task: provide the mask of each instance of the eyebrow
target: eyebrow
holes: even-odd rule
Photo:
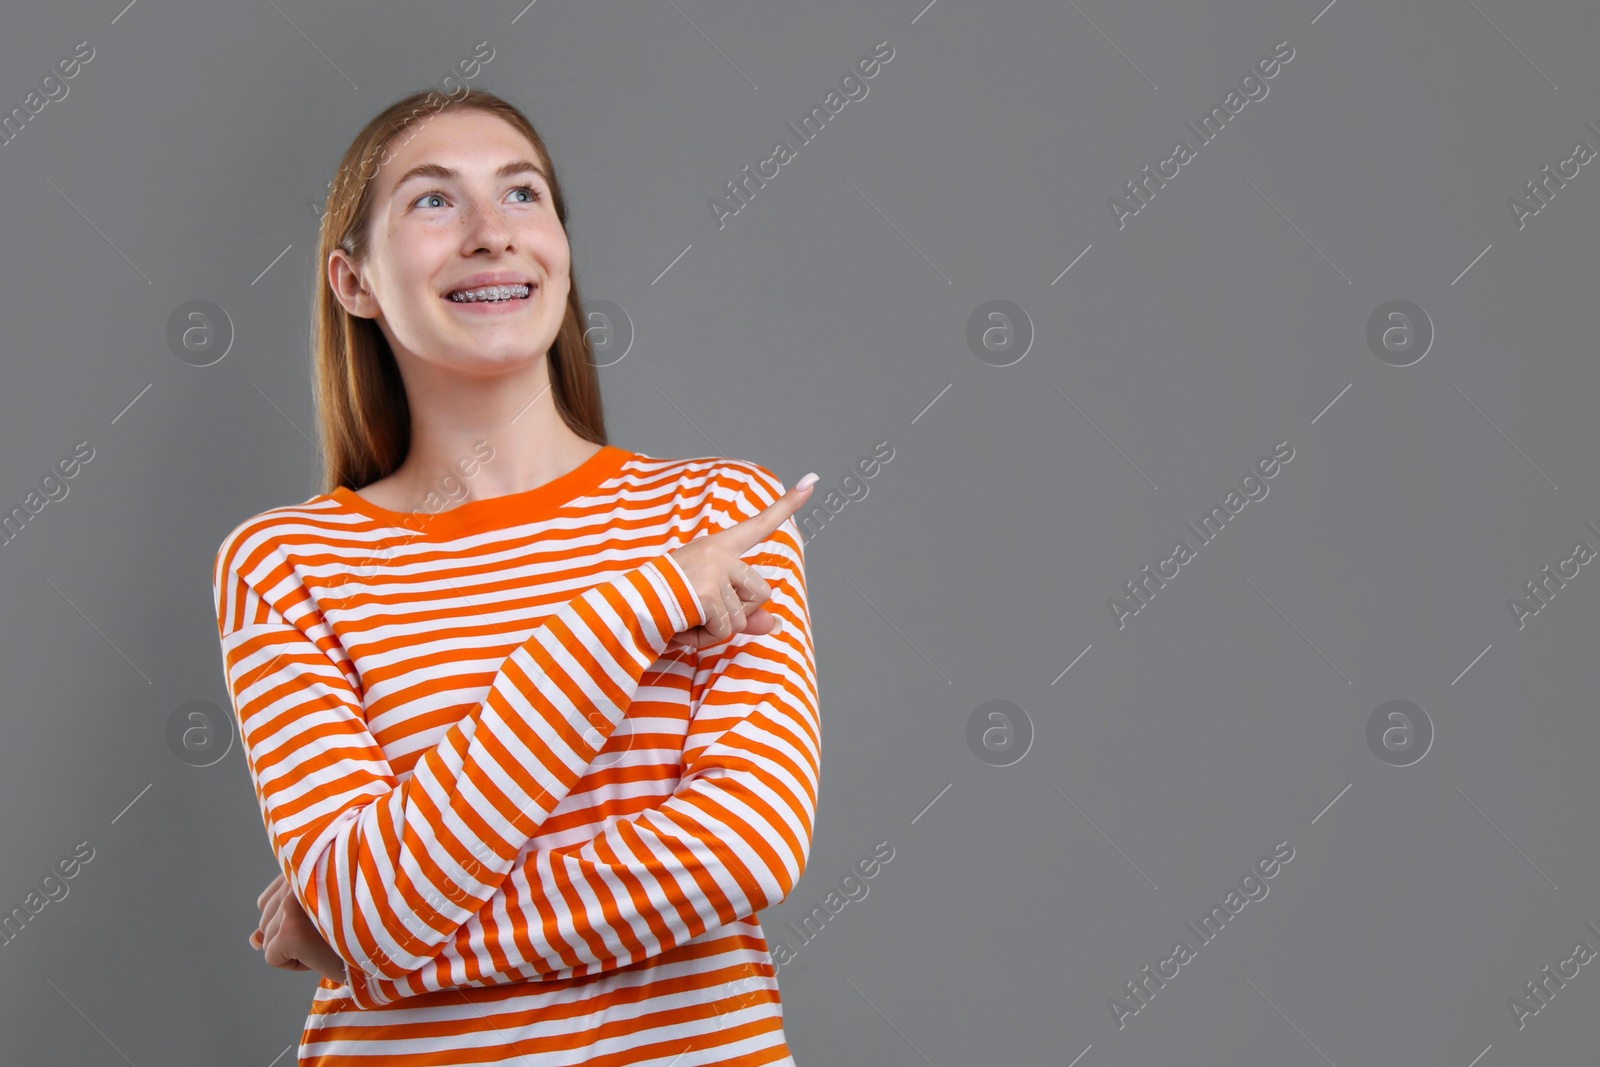
[[[410,169],[396,181],[391,191],[397,190],[409,181],[418,178],[428,177],[454,181],[461,177],[460,171],[437,163],[424,163]],[[538,175],[548,183],[548,177],[541,168],[531,161],[525,160],[515,160],[503,164],[495,173],[495,178],[504,179],[516,175],[530,172]]]

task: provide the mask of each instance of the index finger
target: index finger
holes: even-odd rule
[[[779,499],[756,515],[714,535],[722,538],[729,542],[736,554],[742,556],[773,533],[805,503],[817,478],[816,473],[808,473]]]

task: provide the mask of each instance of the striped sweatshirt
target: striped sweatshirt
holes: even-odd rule
[[[778,635],[740,635],[701,650],[666,649],[673,634],[707,621],[697,595],[669,550],[748,518],[777,500],[787,487],[762,465],[724,458],[662,460],[608,445],[572,471],[532,490],[411,514],[382,509],[345,487],[255,515],[229,532],[215,556],[213,591],[226,681],[268,839],[293,894],[346,966],[346,981],[320,980],[299,1042],[299,1063],[326,1067],[473,1064],[579,1065],[791,1065],[773,959],[756,914],[793,890],[809,855],[819,781],[820,725],[801,540],[792,517],[744,558],[773,590],[764,607],[784,622]]]

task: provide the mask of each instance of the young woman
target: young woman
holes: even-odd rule
[[[521,111],[475,88],[456,98],[419,93],[396,102],[365,127],[342,157],[322,223],[313,353],[326,492],[252,517],[228,533],[216,555],[213,590],[227,682],[279,877],[262,895],[257,944],[272,964],[322,973],[299,1044],[301,1064],[789,1064],[776,972],[757,914],[792,890],[809,856],[819,774],[820,728],[801,539],[790,516],[805,502],[814,474],[790,491],[764,466],[726,458],[660,459],[609,444],[570,260],[564,200],[545,145]]]

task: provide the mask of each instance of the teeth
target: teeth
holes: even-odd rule
[[[470,290],[457,291],[449,294],[449,299],[456,302],[489,301],[493,302],[524,298],[531,294],[531,285],[518,283],[506,285],[491,286]]]

